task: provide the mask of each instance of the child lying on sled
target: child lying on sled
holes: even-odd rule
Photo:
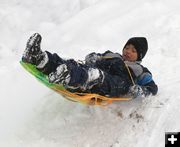
[[[151,72],[146,68],[141,65],[141,62],[144,57],[146,53],[148,48],[148,44],[146,38],[142,37],[134,37],[129,39],[125,45],[122,51],[122,55],[108,51],[102,54],[93,52],[89,54],[85,57],[85,63],[79,63],[72,59],[65,60],[60,57],[55,53],[53,54],[47,51],[42,51],[40,47],[41,42],[42,38],[40,34],[34,33],[29,39],[25,50],[22,59],[23,62],[34,64],[38,70],[48,75],[49,81],[50,83],[63,84],[66,89],[73,92],[82,92],[95,93],[106,96],[111,97],[118,97],[124,95],[129,95],[134,98],[139,97],[144,97],[157,94],[158,88],[154,81],[153,81]]]

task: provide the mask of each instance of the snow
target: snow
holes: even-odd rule
[[[180,24],[179,10],[180,4],[179,0],[138,0],[134,1],[126,0],[54,0],[31,0],[27,1],[19,0],[0,0],[0,75],[1,79],[0,90],[0,146],[7,147],[37,147],[41,146],[48,147],[111,147],[150,147],[154,146],[159,147],[163,147],[165,143],[165,132],[180,131],[180,94],[179,90],[180,84],[180,60],[177,60],[180,56],[179,42]],[[148,38],[149,45],[149,49],[147,54],[142,63],[148,67],[153,74],[153,77],[159,87],[158,95],[143,99],[139,98],[131,101],[114,103],[106,107],[94,107],[68,101],[64,99],[41,84],[37,81],[23,69],[19,63],[28,38],[33,32],[38,32],[43,35],[42,45],[42,49],[57,53],[63,57],[84,60],[85,55],[91,52],[103,52],[109,49],[115,52],[120,52],[128,39],[133,36],[144,36]]]

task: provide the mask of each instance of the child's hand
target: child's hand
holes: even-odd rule
[[[142,87],[138,85],[134,85],[130,87],[129,90],[129,94],[134,98],[140,97],[144,97],[144,93],[142,88],[140,88]]]
[[[86,65],[87,64],[92,64],[97,63],[95,62],[101,58],[98,54],[97,54],[95,52],[88,54],[85,58]]]

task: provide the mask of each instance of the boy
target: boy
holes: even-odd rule
[[[152,75],[148,69],[144,67],[140,64],[146,53],[148,48],[147,40],[143,37],[134,37],[129,39],[123,48],[122,55],[108,51],[102,54],[93,52],[85,57],[85,64],[79,63],[72,59],[66,60],[63,59],[56,54],[52,54],[47,51],[43,52],[40,47],[41,41],[42,39],[39,33],[34,33],[29,39],[25,50],[22,59],[22,61],[36,65],[36,68],[45,74],[48,74],[49,82],[59,84],[63,84],[68,91],[77,92],[82,92],[95,93],[111,97],[118,97],[124,95],[129,95],[134,98],[139,97],[143,97],[157,94],[158,89],[155,83],[152,78]]]

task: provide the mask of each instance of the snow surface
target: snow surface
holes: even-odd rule
[[[180,93],[179,89],[180,85],[180,51],[179,47],[180,33],[180,2],[177,0],[136,0],[134,1],[128,0],[30,0],[26,1],[22,0],[0,0],[0,87],[0,146],[5,147],[105,147],[164,147],[165,141],[165,132],[180,131]],[[159,87],[159,91],[157,96],[150,97],[143,99],[137,99],[127,102],[122,102],[114,103],[106,107],[93,107],[71,102],[64,99],[38,82],[20,66],[19,62],[29,36],[34,32],[38,32],[43,35],[42,50],[46,49],[52,52],[56,52],[63,57],[68,57],[83,60],[86,54],[94,51],[99,52],[103,52],[109,49],[115,52],[121,52],[122,48],[128,39],[133,36],[144,36],[148,38],[149,44],[149,50],[143,62],[152,72],[155,80]]]

